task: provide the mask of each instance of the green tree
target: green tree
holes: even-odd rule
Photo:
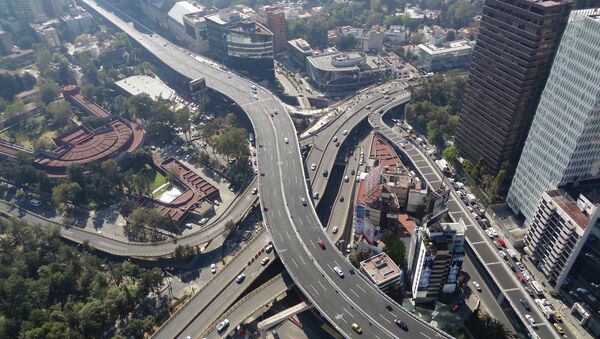
[[[356,48],[357,42],[356,38],[352,35],[348,35],[344,36],[341,36],[337,38],[336,43],[336,47],[341,51],[348,51],[353,49]]]
[[[52,193],[54,202],[60,206],[73,205],[80,200],[83,191],[81,187],[78,183],[74,182],[63,182],[53,188]]]
[[[514,333],[507,329],[503,323],[491,317],[487,314],[478,309],[471,316],[465,323],[466,326],[475,338],[502,339],[506,339],[517,338]]]
[[[37,85],[40,93],[41,99],[44,104],[47,104],[54,100],[58,97],[59,91],[58,85],[52,80],[40,77],[37,82]]]
[[[70,106],[67,102],[63,101],[56,101],[49,104],[48,103],[47,110],[52,118],[54,126],[58,128],[62,128],[66,126],[70,118],[74,114]]]
[[[389,236],[384,240],[385,245],[383,250],[396,264],[400,266],[404,266],[405,254],[406,249],[403,241],[396,235],[393,234]]]
[[[362,248],[358,250],[349,255],[349,260],[353,265],[353,266],[357,268],[360,266],[360,262],[365,260],[369,258],[373,255],[368,249]]]
[[[450,146],[443,150],[443,156],[448,162],[452,164],[456,164],[458,159],[458,149],[454,146]]]

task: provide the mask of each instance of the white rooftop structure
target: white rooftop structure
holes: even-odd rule
[[[140,75],[135,75],[118,81],[114,84],[122,89],[132,95],[144,93],[148,94],[152,99],[156,100],[160,98],[167,100],[169,100],[175,95],[175,91],[159,80],[150,76]]]
[[[168,16],[183,26],[184,25],[183,18],[184,15],[189,14],[201,12],[205,7],[200,4],[196,2],[192,3],[187,1],[180,1],[175,3],[168,13]]]

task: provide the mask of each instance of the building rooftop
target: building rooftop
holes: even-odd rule
[[[584,212],[577,203],[566,191],[562,190],[553,190],[549,191],[546,191],[546,193],[558,207],[562,210],[580,227],[585,230],[589,223],[590,219],[590,215]]]
[[[390,65],[381,58],[377,56],[368,55],[364,53],[356,52],[343,53],[341,52],[336,52],[318,55],[315,55],[308,57],[308,61],[317,68],[324,71],[359,71],[364,69],[371,70],[389,67]]]
[[[144,93],[148,94],[152,99],[156,100],[160,98],[170,100],[174,96],[175,92],[164,83],[157,79],[149,76],[141,75],[135,75],[115,82],[115,85],[132,95]]]
[[[312,48],[308,42],[301,38],[290,40],[287,43],[293,48],[297,50],[302,53],[309,55],[312,55],[313,51]]]
[[[469,52],[473,47],[470,42],[465,40],[456,41],[446,45],[442,47],[438,47],[430,43],[420,44],[418,46],[419,49],[431,55],[436,55],[452,53],[465,52]]]
[[[372,257],[359,263],[362,269],[370,278],[375,284],[380,285],[385,283],[398,277],[401,273],[400,269],[386,253],[380,253]]]
[[[200,12],[206,7],[197,2],[180,1],[175,3],[168,13],[168,16],[179,23],[179,24],[184,25],[183,18],[184,15],[194,13]]]

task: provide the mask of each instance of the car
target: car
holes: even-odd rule
[[[349,243],[346,247],[346,253],[348,254],[350,253],[352,249],[352,245],[350,244]]]
[[[193,225],[192,223],[186,223],[185,226],[187,229],[192,229]]]
[[[335,144],[336,147],[339,147],[340,145],[340,141],[337,141]]]
[[[372,108],[371,105],[367,105],[365,108],[368,110],[370,110]]]
[[[235,278],[237,279],[235,279],[238,284],[244,281],[245,277],[245,275],[246,274],[242,273],[240,274]]]
[[[527,314],[526,313],[525,317],[532,326],[536,326],[537,325],[535,320],[531,315]]]
[[[325,244],[322,240],[318,240],[317,242],[320,248],[324,250],[326,249],[326,245]]]
[[[326,170],[325,169],[322,173],[324,177],[327,177],[328,175],[328,171]]]
[[[360,182],[360,176],[358,175],[356,175],[355,180],[356,182]]]
[[[336,136],[335,135],[332,139],[333,142],[337,142],[338,141],[338,137]]]
[[[252,194],[255,195],[256,195],[258,191],[256,187],[255,186],[252,190]]]
[[[502,258],[507,259],[507,255],[504,251],[500,250],[499,249],[498,253]]]
[[[407,323],[399,319],[395,319],[394,322],[397,325],[402,329],[405,331],[408,331],[408,327]]]
[[[36,207],[40,207],[41,206],[41,202],[37,199],[31,198],[30,200],[29,198],[29,203],[32,205]]]
[[[253,95],[254,99],[258,100],[259,98],[257,94],[255,94]]]
[[[306,204],[306,199],[302,197],[301,196],[301,201],[302,205],[306,206],[307,202]]]
[[[335,234],[338,232],[338,226],[334,226],[332,229],[332,233]]]
[[[524,265],[520,262],[515,262],[516,266],[522,271],[525,271],[525,269]]]
[[[486,229],[485,232],[488,236],[491,240],[492,239],[494,238],[492,233],[490,229]]]
[[[273,249],[273,245],[271,244],[267,244],[265,247],[265,251],[266,253],[270,253]]]
[[[256,89],[258,88],[254,85],[251,85],[251,89],[254,91],[258,90]]]
[[[279,112],[275,109],[273,109],[273,112],[276,116],[278,113]]]
[[[284,141],[286,144],[289,143],[289,139],[286,137],[285,136]]]
[[[526,286],[525,289],[526,292],[532,297],[536,296],[535,295],[534,292],[530,287]]]
[[[334,267],[333,268],[333,269],[339,277],[343,278],[344,276],[344,274],[340,267],[336,266]]]
[[[348,134],[348,130],[344,130],[343,133],[343,135],[347,135]]]
[[[344,178],[344,182],[349,182],[349,177],[346,175]]]
[[[217,324],[216,328],[218,333],[222,332],[229,324],[229,320],[227,319],[225,319],[218,324]]]
[[[216,273],[217,269],[217,268],[216,264],[212,263],[210,266],[211,271],[214,275]]]
[[[274,115],[271,111],[269,114],[272,119],[274,116]]]
[[[481,286],[477,281],[473,281],[472,283],[475,288],[479,291],[481,292],[482,290]]]
[[[313,172],[316,168],[316,164],[314,163],[312,163],[310,167],[312,171],[313,169]]]
[[[345,200],[343,196],[341,197],[340,198],[340,202],[344,202],[344,200]]]
[[[499,235],[497,231],[495,229],[491,228],[490,229],[493,236],[494,237],[498,237]]]
[[[218,200],[213,200],[213,204],[217,206],[221,205],[220,204]]]
[[[319,195],[319,192],[313,192],[313,199],[318,199]]]
[[[558,311],[555,311],[553,315],[555,320],[562,323],[563,319],[561,315]]]
[[[553,325],[557,331],[562,337],[563,335],[564,337],[565,333],[561,326],[557,323],[553,323]]]
[[[531,311],[531,309],[530,305],[527,300],[523,299],[519,299],[519,301],[524,308],[525,309],[528,311]]]
[[[269,257],[264,257],[261,261],[261,265],[264,266],[269,262]]]
[[[362,329],[358,324],[354,323],[352,323],[351,326],[354,331],[359,334],[362,334]]]
[[[379,114],[385,113],[384,112],[383,108],[380,108],[379,110]]]

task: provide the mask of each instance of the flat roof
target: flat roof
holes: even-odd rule
[[[148,94],[152,99],[156,100],[160,98],[170,100],[175,95],[175,91],[159,80],[150,76],[140,75],[135,75],[115,82],[116,85],[125,91],[133,95],[144,93]]]
[[[464,40],[463,41],[451,42],[448,46],[444,47],[438,47],[434,45],[429,43],[423,44],[418,44],[418,48],[431,55],[448,54],[446,53],[464,52],[469,51],[473,49],[473,47],[468,41]]]
[[[585,230],[588,225],[590,220],[590,216],[583,212],[576,202],[566,191],[562,190],[553,190],[546,192],[550,197],[555,204],[559,207],[578,225]]]
[[[382,68],[382,66],[389,66],[385,60],[378,56],[367,55],[363,53],[355,52],[344,53],[338,52],[333,53],[309,56],[308,58],[309,62],[319,69],[326,71],[359,71],[366,68],[371,70],[374,69]],[[346,64],[334,65],[335,59],[337,58],[346,58],[347,60]]]
[[[184,15],[192,13],[196,13],[202,11],[205,7],[197,3],[193,4],[187,1],[179,1],[173,5],[173,7],[169,11],[167,15],[182,25],[184,25],[183,18]]]
[[[397,278],[402,274],[400,269],[387,254],[383,252],[369,258],[359,263],[361,267],[375,284],[380,285],[384,283]]]

